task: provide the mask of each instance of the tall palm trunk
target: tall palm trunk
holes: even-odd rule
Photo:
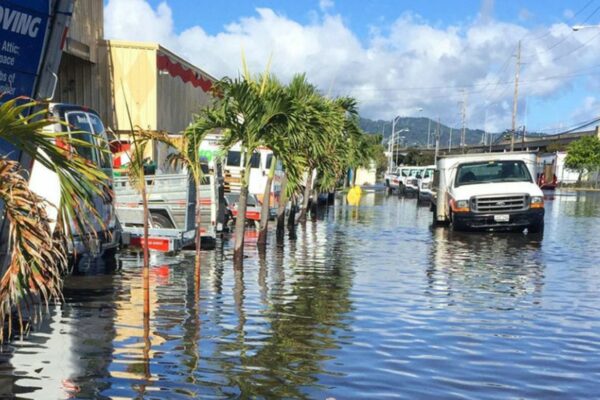
[[[308,176],[306,182],[302,207],[300,213],[298,220],[301,224],[306,222],[307,214],[308,207],[310,199],[310,194],[312,190],[312,173],[313,171],[311,167],[308,172]]]
[[[200,283],[201,261],[201,238],[202,234],[201,229],[201,199],[200,182],[196,182],[196,196],[195,219],[196,232],[195,243],[195,260],[194,264],[195,278],[195,283],[199,291]]]
[[[149,279],[149,250],[148,245],[149,239],[149,221],[150,215],[149,211],[147,194],[145,176],[142,169],[142,174],[140,178],[140,193],[142,202],[143,214],[143,239],[142,243],[143,263],[143,272],[144,280]]]
[[[242,183],[241,187],[236,219],[235,230],[234,259],[234,267],[237,269],[242,268],[243,260],[244,232],[245,234],[246,217],[247,201],[249,189],[250,167],[250,158],[252,154],[247,152],[245,160],[245,164],[244,173],[242,177]]]
[[[290,239],[294,239],[296,238],[295,225],[295,217],[297,201],[295,195],[292,199],[290,211],[288,218],[288,227],[289,237]]]
[[[278,245],[282,245],[284,241],[285,216],[285,212],[287,201],[287,174],[284,174],[282,179],[281,190],[280,198],[277,213],[277,220],[276,239]],[[291,214],[294,210],[289,210]]]
[[[263,196],[263,200],[261,210],[261,214],[260,229],[257,242],[258,246],[266,246],[267,240],[267,232],[270,213],[270,201],[272,184],[274,176],[277,161],[276,157],[272,157],[270,168],[268,174]]]
[[[349,184],[349,178],[347,169],[344,173],[343,188],[344,192],[346,190]]]
[[[315,222],[317,218],[318,200],[318,191],[316,188],[311,192],[313,193],[312,198],[313,200],[311,204],[311,219]]]

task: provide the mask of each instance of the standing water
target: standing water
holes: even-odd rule
[[[143,321],[143,294],[140,261],[123,253],[120,268],[116,273],[70,277],[65,284],[65,304],[52,308],[47,319],[24,340],[5,344],[0,355],[0,397],[37,398],[250,398],[515,398],[591,398],[600,396],[600,247],[600,194],[564,193],[546,201],[546,230],[543,236],[517,233],[460,233],[430,226],[431,213],[411,200],[368,193],[359,208],[336,206],[319,222],[298,227],[298,240],[286,243],[283,252],[272,246],[261,256],[249,240],[243,273],[232,268],[232,244],[225,241],[220,249],[203,253],[199,302],[195,288],[192,254],[155,259],[151,272],[151,313],[149,321]]]

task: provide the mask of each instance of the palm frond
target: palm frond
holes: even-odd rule
[[[8,320],[8,335],[12,332],[13,311],[16,313],[20,334],[24,332],[24,322],[23,307],[34,311],[32,316],[36,316],[41,301],[47,306],[50,301],[60,299],[62,286],[61,275],[66,268],[67,256],[64,244],[64,236],[59,228],[52,233],[46,211],[44,200],[30,190],[18,163],[4,158],[0,158],[0,199],[5,203],[6,217],[10,224],[9,241],[10,262],[0,281],[0,342],[4,336],[4,321]]]

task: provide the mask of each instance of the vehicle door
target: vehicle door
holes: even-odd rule
[[[252,155],[250,162],[251,169],[250,172],[250,179],[249,192],[256,195],[261,199],[262,199],[267,178],[267,174],[265,173],[264,164],[266,161],[266,155],[259,151],[255,151]]]

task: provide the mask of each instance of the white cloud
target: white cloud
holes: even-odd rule
[[[570,9],[565,9],[563,12],[563,16],[567,19],[572,19],[575,15],[574,11]]]
[[[334,5],[335,5],[333,0],[319,0],[319,7],[321,11],[325,12],[330,9],[334,7]]]
[[[369,39],[360,41],[340,16],[326,13],[303,25],[270,9],[257,9],[255,15],[241,18],[229,24],[217,35],[208,34],[199,26],[191,27],[178,34],[174,31],[171,9],[164,1],[155,10],[144,0],[109,0],[105,14],[106,37],[133,40],[157,41],[186,58],[216,77],[238,74],[242,48],[252,71],[261,72],[272,55],[272,69],[284,82],[298,72],[303,72],[326,93],[355,96],[360,102],[362,114],[368,117],[390,119],[394,114],[415,115],[416,107],[423,107],[423,116],[439,117],[447,124],[458,123],[458,103],[462,98],[461,88],[467,92],[469,125],[501,131],[510,125],[512,102],[515,47],[518,40],[523,38],[521,90],[522,96],[550,98],[571,89],[571,77],[545,79],[563,76],[598,64],[600,39],[592,40],[596,33],[590,30],[574,34],[568,25],[560,23],[530,31],[519,25],[492,20],[493,1],[485,1],[481,12],[485,17],[464,25],[441,27],[410,13],[404,14],[384,29],[372,30]],[[585,43],[584,47],[571,54],[567,53]]]
[[[586,96],[580,104],[579,106],[571,115],[572,120],[579,123],[584,122],[596,117],[600,117],[600,99],[594,96]]]

